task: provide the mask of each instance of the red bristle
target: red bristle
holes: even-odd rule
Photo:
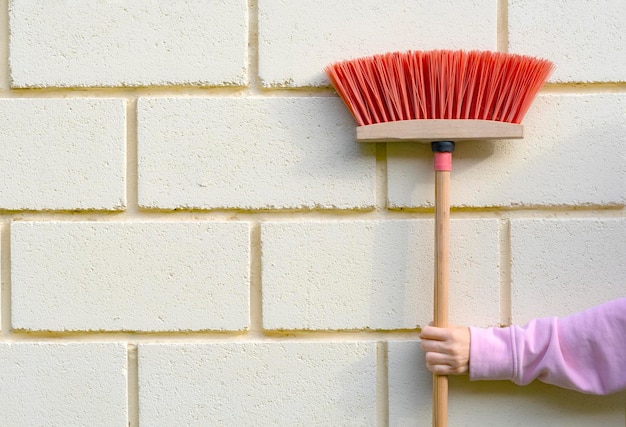
[[[522,90],[521,89],[518,104],[512,123],[520,123],[530,107],[535,95],[541,88],[549,76],[553,69],[553,64],[548,61],[544,60],[540,63],[528,64],[529,68],[531,68],[533,72],[526,76],[526,90]]]
[[[456,73],[459,77],[455,78],[454,87],[452,88],[453,96],[453,101],[454,105],[451,117],[461,117],[461,113],[463,104],[463,100],[466,92],[467,85],[465,84],[466,82],[461,76],[465,75],[467,71],[467,56],[455,56],[455,64],[452,66],[456,69]]]
[[[361,118],[361,112],[364,107],[364,104],[360,103],[360,91],[358,87],[353,84],[353,76],[349,73],[345,73],[345,69],[349,66],[346,64],[336,64],[336,66],[326,68],[327,74],[331,82],[339,94],[359,125],[363,125],[367,122]]]
[[[405,63],[402,57],[398,54],[393,55],[394,68],[398,71],[394,77],[398,82],[399,89],[400,105],[400,111],[402,120],[407,120],[413,116],[410,106],[410,97],[408,93],[407,86],[408,86],[406,78],[404,78],[408,71],[405,66]]]
[[[384,94],[378,74],[375,68],[375,62],[369,61],[361,61],[362,69],[364,72],[364,78],[370,91],[371,91],[372,97],[376,99],[376,103],[370,106],[370,115],[368,115],[374,123],[390,121],[386,114]]]
[[[394,90],[389,74],[393,73],[393,69],[386,64],[385,57],[381,55],[375,63],[377,74],[380,78],[379,81],[381,92],[385,95],[381,98],[385,101],[384,109],[385,113],[389,117],[388,121],[395,121],[399,120],[393,105],[395,96]]]
[[[357,95],[351,95],[351,96],[360,100],[359,104],[359,119],[356,120],[366,123],[372,121],[371,116],[371,106],[377,106],[381,100],[373,98],[371,88],[368,88],[368,79],[365,79],[362,72],[354,71],[359,69],[359,64],[353,63],[347,63],[344,69],[345,73],[351,73],[352,77],[350,81],[354,83],[350,87],[354,87],[357,92],[359,87],[361,89]],[[373,120],[381,120],[376,115]]]
[[[437,85],[438,79],[437,79],[439,71],[438,62],[439,62],[435,56],[436,52],[433,55],[432,60],[426,62],[425,72],[426,72],[425,78],[428,83],[427,90],[427,95],[426,102],[428,115],[427,119],[434,119],[438,113],[438,90]]]
[[[328,66],[325,70],[331,82],[352,113],[359,126],[384,122],[415,119],[478,119],[520,123],[529,108],[532,101],[547,79],[553,68],[553,64],[546,60],[521,55],[484,51],[459,51],[438,50],[434,51],[419,51],[397,52],[339,62]]]
[[[410,60],[409,64],[414,67],[413,71],[416,76],[416,79],[413,83],[415,100],[413,105],[416,105],[415,115],[414,117],[418,119],[425,119],[427,116],[427,101],[425,87],[425,77],[423,72],[422,61],[423,56],[421,52],[417,52],[409,56]]]

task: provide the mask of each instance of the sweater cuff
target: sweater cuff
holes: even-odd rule
[[[469,372],[471,380],[511,380],[514,375],[514,354],[512,346],[511,328],[480,328],[470,327],[470,353]]]

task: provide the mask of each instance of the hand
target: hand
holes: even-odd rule
[[[429,325],[423,328],[420,336],[421,340],[421,348],[426,354],[426,364],[428,369],[432,372],[439,375],[456,375],[469,373],[470,337],[469,328],[452,326],[447,328],[440,328]]]

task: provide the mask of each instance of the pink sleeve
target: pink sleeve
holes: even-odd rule
[[[470,328],[470,379],[475,380],[510,380],[519,385],[526,385],[535,379],[562,387],[592,394],[609,394],[626,388],[626,298],[615,300],[567,317],[535,319],[523,327],[514,326],[503,328]]]

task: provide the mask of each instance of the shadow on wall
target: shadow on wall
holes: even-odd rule
[[[434,207],[434,188],[433,155],[430,144],[414,142],[406,143],[390,143],[387,148],[389,196],[389,204],[391,208],[413,207],[430,208]],[[463,141],[456,144],[453,156],[453,163],[451,195],[451,202],[454,207],[460,199],[457,181],[471,169],[484,170],[479,164],[487,160],[496,153],[497,149],[496,145],[502,143],[498,141]]]
[[[459,426],[479,426],[483,427],[518,426],[550,427],[559,426],[623,426],[625,421],[624,405],[626,391],[607,396],[597,396],[584,394],[535,381],[527,386],[518,386],[508,381],[482,381],[470,382],[467,376],[450,377],[450,425]]]
[[[370,273],[371,283],[369,299],[370,325],[376,325],[376,329],[392,330],[397,329],[414,329],[421,326],[420,319],[432,318],[432,277],[433,263],[431,258],[424,259],[423,254],[432,252],[432,243],[433,237],[432,224],[421,221],[396,220],[393,225],[386,224],[377,226],[371,253]]]

